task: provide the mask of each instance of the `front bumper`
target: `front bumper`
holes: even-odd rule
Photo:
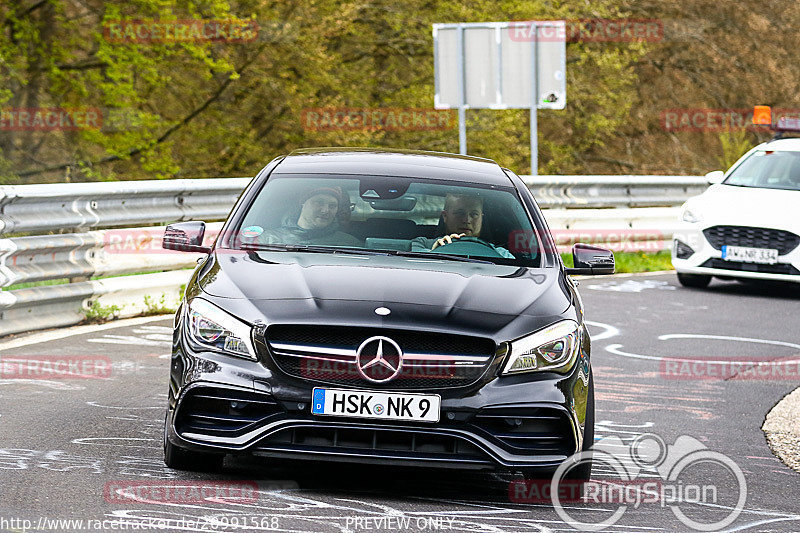
[[[778,262],[773,265],[751,263],[733,262],[722,259],[722,251],[713,247],[704,234],[705,225],[683,223],[679,231],[674,233],[672,247],[672,263],[677,273],[707,275],[725,278],[737,278],[782,281],[800,283],[800,246],[786,254],[778,256]],[[692,253],[687,256],[688,251],[684,246],[688,246]]]
[[[177,330],[173,353],[169,407],[166,422],[166,436],[174,445],[190,450],[246,454],[262,457],[490,470],[524,468],[553,469],[581,450],[588,392],[589,361],[584,352],[568,375],[553,374],[505,376],[466,389],[434,390],[442,397],[440,423],[380,421],[340,417],[319,417],[310,413],[311,394],[315,384],[290,378],[259,363],[212,352],[193,352]]]

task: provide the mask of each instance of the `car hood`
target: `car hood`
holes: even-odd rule
[[[800,191],[794,191],[723,185],[719,184],[711,187],[701,195],[687,201],[687,207],[700,217],[703,228],[715,225],[731,225],[775,228],[788,230],[796,233],[800,232],[800,217],[796,217],[796,206],[800,204]]]
[[[212,255],[210,264],[202,269],[198,281],[205,296],[247,321],[335,324],[457,330],[494,336],[504,330],[505,335],[514,335],[517,329],[523,333],[540,323],[544,326],[570,313],[571,298],[558,268],[534,269],[500,265],[396,257],[283,252],[226,253],[222,250]],[[388,307],[390,314],[382,317],[374,311],[379,307]]]

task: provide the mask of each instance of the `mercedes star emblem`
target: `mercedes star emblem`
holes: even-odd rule
[[[400,373],[402,366],[402,351],[397,343],[388,337],[376,336],[366,339],[358,348],[357,353],[356,366],[360,375],[366,380],[377,383],[383,383],[392,380]]]

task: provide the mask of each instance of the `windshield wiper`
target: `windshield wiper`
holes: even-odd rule
[[[385,252],[390,255],[405,257],[431,259],[441,259],[464,262],[487,264],[497,264],[492,261],[482,259],[478,259],[471,257],[452,254],[407,251],[389,250]]]
[[[387,255],[386,252],[353,247],[321,246],[294,244],[269,244],[243,243],[239,246],[244,250],[263,251],[281,251],[298,252],[321,253],[334,253],[356,255]]]
[[[421,252],[390,250],[376,250],[353,247],[334,247],[294,244],[271,244],[243,243],[239,246],[244,250],[263,251],[280,251],[299,252],[322,253],[334,253],[354,255],[386,255],[417,258],[431,259],[435,260],[440,259],[464,262],[487,264],[496,264],[493,261],[452,254]]]

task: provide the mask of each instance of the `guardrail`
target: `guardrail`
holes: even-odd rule
[[[0,335],[75,324],[85,319],[87,310],[117,307],[116,316],[128,316],[177,305],[181,285],[187,281],[200,255],[163,251],[159,246],[165,223],[188,220],[223,221],[250,178],[223,178],[12,186],[0,186],[0,288],[34,282],[49,282],[57,284],[0,291]],[[522,176],[537,198],[560,247],[565,250],[579,240],[604,243],[617,250],[662,249],[669,243],[679,204],[708,187],[703,177],[672,176]],[[209,225],[210,240],[221,224]]]

